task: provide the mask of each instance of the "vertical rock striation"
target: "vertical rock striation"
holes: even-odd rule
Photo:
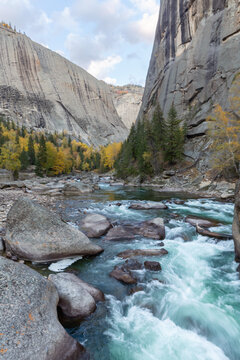
[[[224,107],[228,108],[228,94],[235,74],[239,72],[240,66],[240,0],[161,0],[161,6],[152,55],[148,72],[142,106],[140,111],[139,118],[145,113],[151,115],[157,102],[159,102],[165,115],[173,102],[178,112],[181,117],[188,116],[188,137],[192,143],[186,147],[186,153],[196,160],[203,143],[202,139],[206,131],[206,117],[211,113],[213,105],[218,103]],[[189,107],[195,110],[189,114]]]
[[[81,68],[67,60],[58,54],[34,42],[26,36],[0,26],[0,114],[7,114],[16,121],[30,127],[46,129],[50,131],[59,131],[66,130],[71,134],[80,136],[85,143],[96,145],[106,144],[113,141],[120,141],[124,140],[128,132],[118,115],[114,106],[109,88],[105,83],[96,79]]]

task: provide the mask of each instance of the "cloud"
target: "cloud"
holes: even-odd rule
[[[48,26],[52,21],[45,12],[34,7],[29,0],[0,0],[0,8],[1,20],[8,22],[11,22],[12,26],[16,26],[17,30],[21,30],[27,32],[45,32]]]
[[[112,70],[115,66],[121,62],[122,62],[122,58],[121,57],[117,55],[118,56],[109,56],[106,58],[102,60],[91,61],[89,66],[87,70],[88,72],[99,79],[109,79],[109,77],[107,77],[109,70]]]
[[[130,42],[133,43],[141,42],[152,43],[154,38],[156,28],[156,24],[158,19],[158,13],[154,14],[149,14],[145,13],[140,20],[133,22],[129,24],[125,31],[125,35]]]
[[[102,80],[109,84],[114,85],[118,84],[117,83],[117,79],[109,77],[107,77]]]

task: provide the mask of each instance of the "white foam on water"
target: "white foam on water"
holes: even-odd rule
[[[220,348],[203,337],[192,331],[181,328],[169,319],[161,320],[154,316],[149,310],[134,306],[130,307],[125,314],[120,302],[111,297],[111,301],[112,316],[109,320],[111,327],[106,333],[112,340],[109,345],[109,349],[112,357],[111,358],[115,360],[178,360],[182,359],[187,360],[230,360]]]
[[[53,263],[48,267],[49,270],[55,272],[61,272],[63,271],[71,265],[81,259],[82,259],[82,256],[77,256],[79,257],[63,259]]]

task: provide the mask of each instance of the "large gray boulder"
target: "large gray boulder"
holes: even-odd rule
[[[1,359],[6,360],[73,360],[88,359],[82,346],[75,340],[69,336],[58,320],[57,313],[57,304],[59,299],[57,291],[53,284],[38,273],[26,266],[0,257],[0,288],[1,292],[0,301],[0,318],[1,348],[0,353]]]
[[[105,240],[112,241],[116,241],[131,240],[135,238],[134,232],[134,228],[130,227],[125,227],[121,225],[117,226],[116,226],[109,230],[105,238]]]
[[[6,249],[19,258],[37,262],[41,262],[52,261],[68,257],[83,255],[96,255],[103,251],[99,246],[94,244],[81,232],[77,229],[63,222],[60,217],[43,206],[31,200],[26,197],[22,197],[16,201],[10,210],[7,217],[7,226],[5,239]]]
[[[240,263],[240,181],[236,184],[235,197],[235,202],[234,217],[232,229],[235,248],[235,260]]]
[[[112,226],[108,219],[104,216],[99,214],[89,214],[82,220],[81,225],[81,229],[88,237],[93,238],[97,238],[102,236],[106,234],[111,227]]]
[[[138,210],[153,210],[168,209],[167,205],[164,204],[160,202],[154,202],[148,201],[150,202],[144,202],[134,203],[129,206],[129,209]]]
[[[93,187],[89,185],[85,184],[81,182],[70,182],[72,183],[68,183],[64,186],[63,191],[64,195],[69,196],[78,196],[86,193],[90,193],[94,191]]]
[[[52,274],[48,277],[55,285],[58,291],[59,297],[59,301],[58,306],[60,309],[60,318],[65,325],[73,326],[77,323],[85,318],[95,311],[96,307],[96,301],[103,301],[104,297],[103,293],[99,290],[88,284],[79,279],[76,275],[69,273],[61,273],[57,274]]]
[[[148,221],[143,222],[140,227],[140,228],[136,230],[136,233],[145,237],[154,239],[158,240],[162,240],[165,239],[165,228],[164,221],[162,218],[158,217]]]

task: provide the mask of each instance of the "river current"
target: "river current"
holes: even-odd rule
[[[156,257],[147,259],[159,261],[162,267],[162,272],[153,272],[146,270],[137,270],[138,285],[144,290],[129,296],[129,287],[108,276],[114,266],[125,262],[116,256],[120,252],[127,249],[147,249],[158,248],[159,241],[144,238],[139,236],[134,240],[109,242],[102,238],[94,241],[104,248],[104,252],[95,258],[81,259],[70,266],[80,278],[101,289],[106,295],[106,303],[99,303],[96,311],[77,328],[68,329],[69,333],[83,344],[94,360],[240,360],[240,284],[239,275],[236,271],[237,265],[234,261],[234,250],[233,241],[216,241],[198,234],[193,226],[185,222],[186,215],[195,215],[220,221],[223,225],[213,230],[230,234],[233,215],[233,204],[225,203],[207,199],[185,199],[185,204],[175,204],[173,200],[181,195],[162,194],[157,191],[102,185],[100,190],[84,198],[65,199],[64,217],[76,227],[84,213],[99,213],[105,215],[115,224],[135,224],[158,216],[164,218],[166,225],[166,238],[164,242],[168,255],[160,258]],[[154,210],[142,211],[129,209],[129,205],[136,200],[165,201],[169,210]],[[141,261],[147,260],[141,257]]]

